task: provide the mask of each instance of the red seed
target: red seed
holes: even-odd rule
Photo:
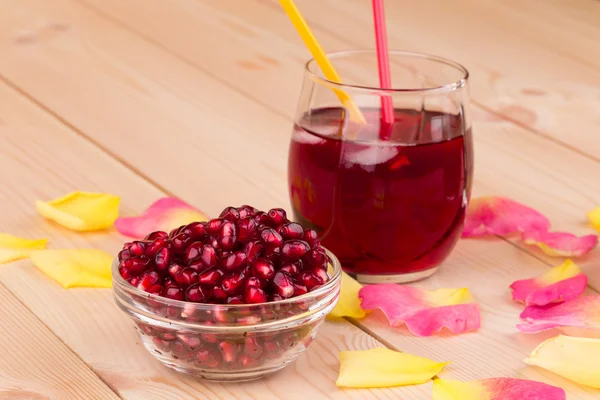
[[[154,257],[154,263],[159,271],[164,272],[162,271],[166,271],[170,264],[171,264],[172,256],[171,250],[168,248],[164,247],[158,251]]]
[[[286,211],[280,208],[276,208],[269,210],[267,214],[268,219],[271,223],[273,227],[277,227],[285,223],[289,222],[287,219]]]
[[[274,293],[269,293],[267,296],[269,302],[275,302],[279,301],[284,300],[284,298],[278,294]]]
[[[245,280],[245,275],[241,272],[231,272],[224,276],[221,282],[221,286],[224,291],[228,294],[235,294],[243,289],[243,285]]]
[[[120,265],[122,268],[126,269],[129,274],[133,276],[138,275],[146,271],[150,266],[150,260],[146,258],[140,258],[136,257],[134,258],[130,258],[121,262]]]
[[[244,242],[251,239],[255,237],[257,229],[257,224],[255,220],[251,217],[246,217],[239,222],[238,227],[238,240]]]
[[[147,271],[141,275],[137,288],[144,291],[149,292],[152,287],[156,285],[160,286],[161,278],[157,272],[153,271]],[[156,290],[156,288],[153,289]]]
[[[170,245],[167,239],[163,238],[157,238],[157,239],[147,244],[145,251],[145,255],[150,258],[155,256],[161,249],[165,247],[169,247]]]
[[[296,240],[289,240],[284,243],[281,248],[281,256],[282,260],[289,261],[295,261],[301,258],[311,250],[307,242],[300,240],[294,239]]]
[[[144,239],[144,240],[148,240],[153,241],[160,238],[165,239],[169,238],[168,237],[168,235],[166,232],[162,231],[156,231],[147,235]]]
[[[238,210],[240,217],[240,219],[242,219],[249,216],[254,216],[258,211],[257,209],[251,206],[247,205],[243,205],[240,207],[236,209]]]
[[[325,282],[329,281],[329,276],[327,272],[326,268],[316,268],[311,272],[317,277],[318,277],[322,284],[327,283]]]
[[[302,259],[311,266],[316,268],[317,267],[326,267],[328,260],[325,251],[319,247],[315,247],[308,252]]]
[[[304,285],[297,283],[294,282],[293,284],[294,290],[294,297],[299,296],[300,296],[307,293],[308,291],[307,287]]]
[[[246,265],[247,256],[244,252],[240,251],[228,255],[223,261],[222,259],[222,265],[225,269],[230,271],[238,269]]]
[[[213,299],[219,302],[225,302],[228,297],[228,294],[219,286],[215,286],[213,290]]]
[[[189,244],[192,242],[191,236],[185,233],[180,233],[171,239],[172,249],[176,254],[180,254],[184,253]]]
[[[176,275],[180,273],[184,268],[180,265],[176,263],[172,263],[168,268],[168,272],[170,276],[174,279]]]
[[[200,273],[206,270],[207,270],[207,268],[201,260],[197,261],[196,261],[189,264],[188,267],[194,269],[196,272]]]
[[[181,343],[183,343],[188,349],[192,350],[196,350],[201,348],[202,346],[202,342],[199,336],[181,334],[177,334],[177,337]]]
[[[297,263],[292,263],[286,264],[280,268],[280,271],[286,272],[292,276],[296,275],[301,270],[300,263],[296,262]]]
[[[240,214],[238,210],[236,208],[232,207],[228,207],[223,210],[219,216],[221,218],[230,221],[235,222],[240,219]]]
[[[245,341],[243,347],[243,354],[254,359],[259,359],[263,352],[262,346],[259,343],[257,339],[252,337],[245,338]]]
[[[262,360],[258,359],[254,359],[248,356],[242,355],[239,359],[239,363],[242,368],[248,369],[257,367],[261,365],[262,364]]]
[[[207,224],[207,232],[212,235],[216,235],[216,234],[220,233],[221,225],[223,224],[224,220],[220,218],[210,220]]]
[[[292,279],[288,273],[279,271],[274,276],[272,284],[276,294],[278,294],[284,298],[288,298],[292,296],[294,292],[294,289],[292,283]]]
[[[133,286],[137,286],[140,280],[140,278],[136,276],[137,277],[133,277],[128,280],[131,285]]]
[[[232,296],[227,298],[226,303],[229,304],[244,304],[244,300],[243,296],[239,295],[235,295],[237,296]]]
[[[207,233],[207,227],[206,223],[202,222],[192,222],[184,227],[181,232],[189,235],[193,241],[196,241],[204,239]]]
[[[186,289],[185,295],[187,300],[193,302],[200,303],[204,303],[209,299],[211,294],[209,289],[203,287],[198,284],[193,284]]]
[[[187,267],[180,271],[173,277],[176,282],[180,285],[186,287],[190,285],[198,282],[198,273],[194,269]]]
[[[275,269],[273,264],[268,260],[260,258],[254,261],[252,265],[252,274],[256,277],[267,280],[272,279],[275,274]]]
[[[245,299],[246,303],[250,304],[254,304],[263,303],[267,302],[267,297],[263,289],[259,287],[255,286],[247,286],[245,293]]]
[[[215,285],[219,284],[223,275],[223,271],[217,268],[211,268],[201,273],[198,277],[198,283],[205,285],[215,286]]]
[[[259,288],[264,289],[267,283],[265,280],[259,278],[254,276],[250,276],[247,280],[246,282],[246,286],[255,286]]]
[[[151,294],[155,294],[156,295],[161,296],[163,292],[163,286],[159,284],[154,284],[156,285],[153,285],[148,289],[145,291]],[[138,285],[139,287],[139,282]]]
[[[244,251],[247,257],[247,262],[251,263],[259,257],[260,257],[264,249],[264,247],[260,242],[256,241],[248,241],[244,246]]]
[[[185,296],[183,291],[180,287],[173,285],[168,285],[170,286],[165,286],[164,297],[172,299],[181,301],[185,300]]]
[[[131,254],[128,249],[123,249],[125,250],[121,250],[118,254],[118,257],[119,261],[123,261],[128,259],[131,258]]]
[[[234,363],[237,359],[239,351],[238,345],[234,343],[228,342],[221,342],[218,346],[221,352],[222,358],[225,363],[230,364]]]
[[[303,240],[307,242],[311,247],[314,247],[319,245],[318,235],[316,231],[313,229],[308,229],[304,230]]]
[[[218,239],[218,243],[219,247],[223,250],[231,250],[235,246],[237,239],[237,228],[234,222],[229,221],[225,221],[221,226],[220,235]]]
[[[220,354],[218,351],[211,349],[202,349],[196,352],[196,356],[197,362],[202,366],[212,368],[216,368],[220,364],[221,358]]]
[[[136,256],[139,257],[145,254],[146,243],[144,242],[139,241],[135,241],[131,243],[129,247],[129,251],[132,256]]]
[[[190,264],[200,259],[202,251],[204,245],[201,241],[197,241],[190,244],[185,251],[183,256],[183,260],[185,264]]]
[[[311,290],[317,286],[319,286],[323,283],[321,279],[311,272],[302,272],[298,278],[301,283],[310,291]]]
[[[214,247],[210,245],[205,245],[202,250],[201,257],[201,259],[203,263],[206,267],[213,267],[217,265],[217,257],[216,252]]]
[[[266,228],[261,231],[260,236],[262,241],[266,246],[267,249],[273,249],[278,247],[282,245],[283,240],[281,236],[275,229],[271,228]]]
[[[293,239],[302,239],[304,232],[303,227],[299,224],[294,222],[290,222],[279,226],[278,231],[284,239],[288,240]]]

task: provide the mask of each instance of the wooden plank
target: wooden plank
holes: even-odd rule
[[[195,92],[200,93],[211,81],[209,74],[242,92],[253,100],[265,102],[274,112],[249,108],[252,102],[242,100],[227,88],[217,91],[224,96],[210,96],[215,109],[232,108],[231,117],[240,121],[261,116],[254,134],[277,139],[277,154],[287,153],[287,140],[281,140],[286,135],[289,124],[273,112],[292,118],[300,87],[300,79],[306,51],[285,16],[260,2],[254,7],[243,7],[243,0],[232,0],[225,2],[201,2],[194,0],[180,0],[169,3],[158,0],[134,0],[126,2],[86,0],[106,13],[203,70],[195,79]],[[554,229],[583,234],[593,233],[584,215],[600,202],[600,188],[596,183],[600,168],[597,163],[495,116],[474,106],[475,157],[475,195],[498,195],[509,196],[539,209],[551,218]],[[171,88],[184,86],[179,76],[189,74],[189,69],[175,62],[162,64],[164,71],[161,76],[133,59],[131,67],[149,78],[148,84],[174,70],[180,71],[172,75]],[[600,254],[596,252],[581,261],[582,265],[591,275],[591,284],[600,289],[600,273],[594,267],[600,260]],[[30,82],[30,91],[50,102],[50,107],[56,107],[56,102],[42,85],[17,76],[22,68],[11,76],[23,83]],[[101,137],[90,128],[92,121],[84,121],[87,132],[119,154],[122,147],[109,137]],[[326,32],[319,31],[319,37],[327,47],[340,48],[345,44]],[[130,53],[145,54],[147,48],[137,42],[129,44]],[[72,108],[60,108],[74,122],[86,117],[72,112]],[[558,262],[529,247],[524,248],[552,265]],[[182,123],[187,117],[173,103],[171,110]],[[120,42],[109,50],[117,57],[125,43]],[[226,47],[211,39],[215,34],[230,44]],[[259,176],[253,165],[245,165],[248,174]],[[43,73],[59,80],[51,71],[35,69],[35,74]],[[285,177],[285,162],[280,162],[278,176]],[[91,27],[88,33],[93,36],[100,28]],[[139,164],[145,169],[153,168],[152,163]],[[230,106],[234,98],[240,109]],[[277,55],[275,63],[266,60]],[[285,184],[280,181],[279,194]],[[362,32],[363,41],[369,36]],[[190,42],[189,37],[200,38]],[[129,103],[120,107],[132,107]],[[176,24],[179,29],[170,29]]]
[[[430,384],[413,387],[375,390],[340,390],[334,386],[338,371],[338,351],[349,349],[366,349],[383,345],[348,322],[324,324],[317,339],[295,364],[266,380],[243,384],[210,384],[178,374],[164,367],[143,348],[129,319],[115,306],[110,289],[64,289],[47,278],[26,260],[0,267],[0,280],[123,398],[163,399],[167,398],[188,399],[302,399],[308,396],[323,398],[365,398],[390,399],[405,395],[411,398],[427,399],[430,395]],[[123,212],[138,214],[152,201],[164,194],[31,103],[0,82],[0,136],[3,142],[3,155],[0,159],[0,171],[14,171],[4,174],[0,189],[1,225],[8,232],[29,237],[49,236],[53,248],[94,246],[115,254],[126,239],[114,232],[79,234],[61,228],[35,215],[34,201],[41,198],[52,198],[74,190],[104,191],[122,196]],[[15,350],[34,342],[43,345],[47,340],[18,329],[11,333],[0,332],[0,343],[5,334],[11,335]],[[29,356],[20,363],[11,362],[16,374],[27,374],[24,362],[33,363]],[[221,202],[227,201],[228,191],[213,194]],[[20,350],[11,353],[10,360],[20,355]],[[12,325],[0,312],[0,321],[7,321],[6,326]],[[34,326],[25,318],[22,327]],[[179,171],[174,168],[165,168],[172,175]],[[84,373],[73,375],[84,382]],[[59,374],[67,367],[56,368]],[[68,360],[68,356],[62,356],[57,360]],[[36,381],[31,374],[32,388]],[[110,398],[96,396],[86,398]]]
[[[219,117],[214,112],[228,106],[231,111],[228,124],[239,124],[252,116],[260,126],[255,128],[254,134],[246,133],[250,139],[270,137],[279,142],[279,137],[289,122],[275,114],[259,108],[253,109],[258,115],[251,115],[247,108],[253,104],[225,86],[217,86],[212,78],[191,68],[127,33],[66,1],[59,1],[60,13],[40,2],[28,2],[28,13],[50,21],[58,21],[71,27],[71,32],[58,43],[46,42],[36,44],[35,56],[3,46],[12,65],[2,65],[0,71],[52,109],[122,157],[129,154],[117,134],[129,134],[132,142],[141,143],[144,137],[160,138],[163,120],[177,121],[184,130],[173,130],[169,142],[160,142],[163,152],[170,152],[177,140],[193,137],[193,124],[198,114],[206,124],[214,124]],[[457,337],[463,345],[454,347],[454,351],[464,355],[457,367],[444,376],[494,376],[507,371],[507,365],[514,366],[532,349],[518,341],[511,351],[504,347],[493,345],[495,341],[502,343],[506,338],[505,332],[517,321],[507,322],[505,317],[494,315],[496,297],[487,297],[486,291],[478,290],[476,294],[485,307],[485,317],[491,331],[483,331],[475,337],[478,341],[471,343],[466,336]],[[491,242],[505,258],[495,258],[479,249],[466,247],[483,242],[463,241],[448,268],[456,280],[473,288],[480,279],[494,282],[493,277],[482,272],[500,274],[516,265],[521,274],[538,272],[546,267],[525,253],[501,241]],[[126,131],[121,128],[119,121],[98,118],[93,111],[81,112],[75,100],[84,94],[100,99],[105,90],[113,93],[112,102],[103,104],[105,116],[126,115],[133,119],[153,115],[153,124],[144,125],[143,136],[134,130]],[[151,163],[135,155],[132,163],[138,168],[150,174],[165,187],[178,188],[187,200],[197,195],[176,179],[181,176],[177,168],[159,168],[155,165],[171,165],[177,160],[170,160],[160,152],[153,152],[155,160]],[[89,47],[102,54],[105,63],[120,66],[121,70],[135,71],[136,88],[120,85],[120,75],[88,67]],[[535,165],[540,164],[540,150],[533,146],[517,154],[515,161],[507,155],[493,153],[496,149],[480,150],[480,156],[500,157],[507,166],[529,153],[528,161]],[[186,158],[195,154],[194,159],[214,150],[211,142],[214,138],[205,135],[196,137],[200,150],[195,151],[183,149]],[[2,26],[19,26],[17,4],[11,4],[2,15]],[[432,354],[442,352],[446,342],[420,338],[419,346]],[[499,123],[483,119],[483,123],[496,127],[496,132],[506,136],[521,133]],[[546,174],[533,168],[530,179],[534,186],[526,191],[541,190],[534,182],[550,179]],[[486,254],[488,268],[477,274],[473,273],[478,254]],[[141,107],[136,93],[141,89],[153,88],[155,99],[145,99]],[[477,186],[479,192],[499,190],[495,185],[502,183],[478,181]],[[59,98],[51,93],[47,81],[59,82],[65,88]],[[565,154],[562,148],[536,138],[546,144],[541,147],[550,154]],[[527,376],[539,376],[551,382],[556,378],[525,366]],[[279,164],[280,178],[275,184],[283,194],[285,186],[284,164]],[[514,179],[523,175],[519,169],[507,168],[497,179],[508,174]],[[497,358],[507,360],[500,365],[484,362],[477,350],[486,351],[485,360]],[[264,182],[260,174],[253,174],[255,166],[249,163],[244,169],[259,182]],[[572,394],[585,396],[586,392],[564,382]],[[195,115],[190,116],[186,101],[196,101]],[[105,87],[100,89],[90,84],[81,89],[82,82],[101,82]],[[56,70],[59,65],[65,70],[78,71],[75,77]],[[212,84],[217,89],[203,96],[202,88]],[[487,148],[482,138],[478,143],[478,150]],[[248,143],[245,136],[237,136],[244,146]],[[404,350],[403,343],[397,339],[395,345]],[[580,158],[573,157],[572,163],[579,165]],[[558,173],[556,180],[559,184],[564,175]],[[486,341],[486,332],[496,340]],[[149,59],[161,60],[148,66]],[[268,156],[268,149],[264,149],[259,154]],[[491,167],[483,160],[480,164],[485,168]],[[160,90],[156,89],[155,82],[161,82]],[[206,178],[198,174],[199,183]],[[230,130],[231,126],[222,126],[223,130]],[[193,95],[202,97],[202,104]],[[28,82],[37,76],[35,84]],[[580,171],[586,180],[588,175]],[[524,374],[521,370],[512,374]],[[285,152],[282,146],[278,151]]]
[[[0,284],[0,327],[0,353],[0,399],[56,399],[60,398],[79,399],[118,399],[117,395],[96,375],[16,298],[8,290],[4,285]]]

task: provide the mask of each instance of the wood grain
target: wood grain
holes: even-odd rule
[[[137,79],[151,88],[158,79],[164,82],[162,95],[171,99],[170,107],[161,109],[162,114],[170,113],[182,126],[181,130],[169,131],[183,142],[196,133],[193,127],[183,128],[187,121],[193,126],[195,119],[185,110],[188,96],[199,98],[195,114],[210,131],[223,130],[235,136],[238,124],[253,121],[239,138],[247,153],[260,158],[264,153],[254,144],[271,137],[274,152],[262,158],[276,157],[272,165],[274,176],[268,180],[280,204],[289,204],[285,189],[286,162],[278,156],[287,154],[289,131],[299,91],[302,66],[306,51],[284,15],[260,3],[255,7],[243,7],[241,0],[205,3],[194,0],[180,0],[170,3],[154,0],[121,2],[113,0],[92,3],[114,18],[202,70],[197,71],[162,52],[127,34],[117,43],[107,42],[102,32],[120,29],[98,19],[87,19],[88,12],[71,7],[73,19],[92,21],[84,28],[87,38],[103,48],[107,58],[111,55],[113,63],[124,63],[123,49],[127,49],[128,69],[137,71]],[[600,170],[600,164],[475,106],[473,113],[475,140],[475,195],[504,195],[525,203],[540,210],[552,219],[553,229],[585,234],[593,233],[584,214],[600,202],[600,187],[596,183]],[[59,102],[44,82],[33,82],[25,77],[30,75],[45,76],[52,80],[59,80],[83,95],[70,76],[54,73],[55,59],[48,59],[48,65],[26,71],[33,64],[26,58],[16,58],[9,76],[30,92],[120,157],[128,153],[119,136],[104,136],[104,130],[124,132],[122,125],[108,119],[109,126],[99,126],[95,120],[78,111],[76,93],[68,100],[65,95]],[[134,153],[132,162],[170,189],[174,189],[177,181],[161,178],[164,173],[161,163],[168,159],[160,154],[153,154],[153,160]],[[131,91],[119,86],[116,77],[102,75],[114,92],[121,93],[118,109],[127,109],[129,115],[144,115],[139,104],[130,102]],[[584,269],[590,273],[592,286],[600,289],[600,272],[595,267],[600,261],[600,255],[596,252],[580,261]],[[212,154],[232,145],[229,140],[220,145],[209,135],[197,135],[194,140],[207,152]],[[151,132],[159,138],[164,128],[160,122],[152,130],[128,131],[132,142],[141,141]],[[236,172],[249,176],[264,176],[260,165],[244,162]],[[176,144],[164,145],[165,152],[173,148],[183,151],[184,159],[192,159],[198,148],[181,148]],[[561,261],[544,256],[539,250],[515,243],[553,266]],[[159,66],[150,69],[142,60],[154,53],[163,60]],[[88,58],[85,52],[73,60],[64,58],[61,62],[73,62],[73,70],[85,70],[80,60]],[[341,46],[342,42],[323,32],[319,32],[326,45]],[[193,188],[177,186],[184,198],[195,199]],[[218,41],[209,40],[211,32],[216,32],[231,46],[221,46]],[[210,98],[198,95],[208,84],[216,88]],[[214,110],[229,110],[228,120],[215,119]],[[204,186],[214,184],[210,176],[197,176],[198,183]],[[177,89],[186,86],[187,76],[194,76],[193,82],[187,83],[188,92],[183,95]],[[277,56],[276,64],[270,61],[269,54]],[[261,66],[249,68],[242,61]],[[263,108],[255,107],[258,102],[267,102]],[[239,202],[244,202],[241,188]],[[232,87],[248,97],[240,96]],[[163,24],[154,23],[159,17]],[[202,38],[191,42],[190,37]],[[170,29],[176,23],[178,30]]]
[[[118,399],[117,395],[96,375],[66,346],[21,303],[10,293],[4,285],[0,284],[0,327],[0,385],[0,399],[27,399],[31,400],[54,399]]]
[[[338,371],[338,354],[339,350],[376,348],[383,345],[348,322],[325,323],[317,339],[295,364],[264,381],[242,384],[211,384],[185,377],[164,367],[143,348],[130,321],[116,306],[109,289],[64,289],[46,277],[26,260],[0,267],[0,280],[67,345],[76,353],[123,398],[128,399],[298,399],[308,396],[337,399],[342,398],[360,399],[365,398],[390,399],[405,396],[411,399],[425,399],[430,397],[430,384],[404,388],[365,390],[341,390],[334,386]],[[3,210],[2,227],[11,233],[28,237],[49,237],[53,248],[76,247],[96,247],[115,254],[126,239],[114,232],[80,234],[68,231],[42,219],[34,213],[34,200],[53,198],[74,190],[102,191],[122,195],[123,211],[138,214],[151,202],[164,194],[28,101],[4,84],[0,83],[0,137],[3,141],[3,148],[10,156],[0,158],[0,171],[14,171],[3,177],[3,184],[0,188],[0,204]],[[46,382],[60,384],[33,373],[28,381],[16,387],[34,391]],[[17,372],[25,374],[28,367],[24,364],[34,352],[19,363],[9,363]],[[37,340],[25,331],[21,343],[26,345]],[[12,333],[8,344],[17,344],[20,330]],[[73,374],[81,385],[86,384],[85,373]],[[22,325],[36,327],[29,319],[23,319]],[[11,321],[5,318],[0,312],[0,321]],[[57,360],[69,360],[66,354]],[[19,355],[13,351],[9,360]],[[0,329],[0,342],[4,333]]]

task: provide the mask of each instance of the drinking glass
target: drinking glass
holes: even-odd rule
[[[314,59],[307,62],[289,150],[288,178],[294,216],[297,221],[315,229],[324,245],[339,258],[345,271],[364,283],[398,283],[418,280],[431,276],[451,252],[461,234],[466,210],[470,196],[473,172],[473,150],[469,112],[468,71],[458,63],[437,56],[397,51],[389,52],[393,89],[382,89],[379,85],[376,51],[356,50],[328,54],[343,84],[326,79]],[[382,122],[382,100],[385,96],[393,105],[393,124]],[[340,101],[340,93],[351,98],[354,108]]]

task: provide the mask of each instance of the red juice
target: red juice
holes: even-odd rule
[[[379,115],[377,111],[363,111],[369,124],[355,130],[344,120],[342,110],[337,108],[316,109],[295,124],[290,148],[288,172],[293,208],[296,220],[317,230],[324,246],[330,249],[339,259],[347,272],[361,275],[393,275],[410,274],[434,268],[446,258],[460,236],[470,192],[473,165],[471,129],[464,129],[464,121],[460,116],[435,112],[419,112],[408,110],[395,110],[395,122],[389,141],[379,141]]]

